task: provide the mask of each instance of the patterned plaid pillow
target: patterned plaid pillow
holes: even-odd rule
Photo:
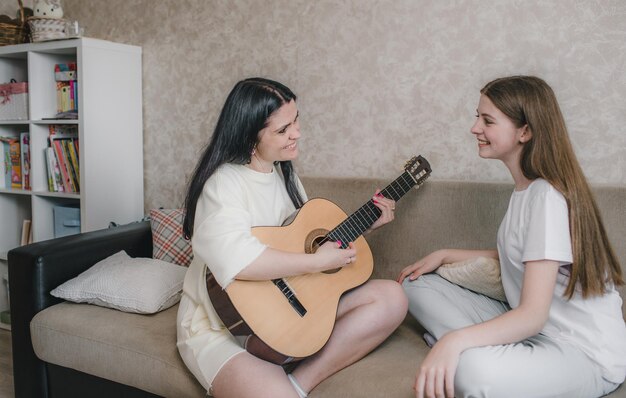
[[[150,212],[153,243],[153,258],[158,259],[183,266],[189,266],[193,258],[192,248],[189,241],[184,238],[182,232],[182,225],[184,214],[184,209],[152,209]]]

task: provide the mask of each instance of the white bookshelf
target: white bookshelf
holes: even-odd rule
[[[29,101],[28,120],[0,120],[0,136],[18,136],[22,132],[30,132],[31,190],[0,189],[0,255],[20,245],[22,223],[24,219],[32,219],[33,242],[54,238],[53,207],[59,205],[74,205],[80,207],[81,232],[105,228],[112,222],[125,223],[138,220],[143,216],[142,64],[140,47],[87,38],[0,47],[0,83],[8,82],[12,79],[29,82]],[[80,193],[49,192],[44,152],[51,124],[58,125],[77,124],[80,147],[79,167],[80,171]],[[56,114],[57,105],[54,64],[76,62],[78,81],[78,120],[48,120]],[[4,294],[0,286],[0,296]]]

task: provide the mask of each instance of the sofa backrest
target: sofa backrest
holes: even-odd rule
[[[496,233],[506,209],[514,184],[497,183],[435,180],[431,178],[418,190],[408,193],[398,202],[395,222],[367,236],[375,261],[374,277],[395,278],[401,269],[427,254],[441,248],[492,249],[496,247]],[[360,179],[308,177],[301,177],[309,198],[322,197],[333,201],[349,215],[371,198],[376,188],[385,188],[391,181],[376,179]],[[598,186],[592,186],[610,240],[626,276],[626,187]],[[626,288],[620,287],[622,298],[626,297]],[[626,306],[621,307],[626,319]]]

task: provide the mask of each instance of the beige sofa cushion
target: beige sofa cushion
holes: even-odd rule
[[[309,394],[309,398],[374,398],[378,397],[393,398],[411,398],[415,396],[413,388],[417,368],[429,350],[422,338],[424,330],[411,316],[407,316],[405,322],[382,344],[367,356],[354,364],[342,370],[320,384]]]
[[[87,304],[61,303],[46,309],[35,316],[31,322],[31,331],[34,350],[39,358],[47,362],[74,369],[141,389],[164,397],[205,397],[206,393],[201,386],[186,369],[177,351],[175,340],[176,329],[175,324],[178,305],[154,315],[144,315],[132,314]],[[424,357],[428,350],[421,337],[424,331],[412,317],[408,316],[403,324],[379,347],[364,359],[338,373],[321,384],[310,394],[310,398],[337,397],[412,397],[412,385],[419,360]]]
[[[78,304],[65,302],[48,308],[37,314],[31,322],[31,332],[34,351],[39,358],[50,363],[85,372],[96,376],[132,386],[158,395],[172,397],[205,397],[204,389],[187,370],[178,353],[176,345],[176,314],[178,305],[153,315],[144,315],[132,314],[87,304]]]
[[[201,386],[186,369],[176,349],[175,324],[178,305],[154,315],[131,314],[87,304],[61,303],[46,309],[35,316],[31,322],[31,332],[34,350],[38,357],[47,362],[74,369],[141,389],[164,397],[206,397],[205,392]],[[321,384],[310,394],[311,398],[350,396],[355,397],[409,397],[418,361],[426,355],[428,349],[421,337],[424,331],[412,317],[408,316],[403,324],[379,347],[364,359],[338,373]],[[390,386],[394,386],[394,391],[389,391]]]

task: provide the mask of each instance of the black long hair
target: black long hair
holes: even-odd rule
[[[262,78],[250,78],[238,82],[228,96],[225,103],[210,141],[199,160],[188,186],[184,204],[186,210],[183,225],[183,234],[186,239],[191,239],[193,234],[196,205],[205,184],[218,167],[225,163],[248,164],[251,160],[251,154],[258,140],[258,134],[266,125],[269,117],[283,105],[297,99],[295,95],[289,88],[278,82]],[[287,192],[295,207],[300,208],[304,203],[297,187],[291,161],[280,161],[279,163],[285,182]]]

